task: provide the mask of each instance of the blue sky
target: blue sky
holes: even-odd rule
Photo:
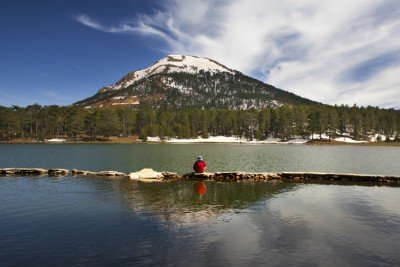
[[[278,87],[308,98],[330,104],[353,104],[400,108],[400,6],[397,0],[346,0],[328,1],[306,0],[302,1],[242,0],[195,1],[179,0],[152,1],[146,0],[118,0],[114,1],[92,0],[24,0],[2,0],[0,4],[0,105],[10,106],[15,105],[25,106],[33,103],[66,105],[90,96],[103,86],[113,83],[130,71],[146,67],[168,54],[188,54],[213,58],[228,66]]]

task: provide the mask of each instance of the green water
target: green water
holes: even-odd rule
[[[363,173],[395,175],[400,175],[400,147],[335,146],[280,145],[243,145],[221,144],[116,144],[81,144],[77,145],[69,144],[47,145],[43,144],[19,145],[14,144],[10,145],[0,144],[0,167],[31,167],[79,169],[98,171],[103,170],[116,170],[126,172],[132,172],[148,167],[158,171],[169,171],[181,173],[189,172],[198,155],[202,155],[207,162],[209,171],[247,171],[251,172],[307,171]]]
[[[0,266],[69,266],[73,265],[102,266],[310,266],[400,266],[399,250],[400,244],[400,187],[293,184],[279,182],[239,183],[220,183],[208,182],[201,184],[189,181],[178,181],[167,183],[142,183],[124,178],[73,177],[0,177]],[[245,171],[316,171],[370,173],[399,175],[398,158],[400,147],[318,146],[189,145],[94,145],[0,145],[0,167],[61,167],[71,169],[135,171],[145,167],[182,173],[189,171],[196,156],[201,155],[207,160],[210,171],[240,170]]]

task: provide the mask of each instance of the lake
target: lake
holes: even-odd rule
[[[301,265],[348,266],[387,266],[400,265],[400,188],[382,186],[299,184],[275,182],[245,183],[226,183],[178,181],[167,183],[141,183],[124,178],[64,177],[0,177],[0,266],[64,266],[77,265],[100,266],[120,265],[227,266],[297,266]],[[0,144],[0,167],[14,167],[73,168],[97,171],[112,170],[131,172],[147,167],[160,171],[189,172],[196,157],[201,154],[207,162],[209,171],[304,171],[341,172],[400,175],[400,147],[278,145],[183,144],[57,144]]]

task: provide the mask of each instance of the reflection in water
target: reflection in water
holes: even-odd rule
[[[202,182],[196,182],[194,183],[193,188],[195,192],[196,193],[201,196],[203,196],[204,195],[206,191],[206,187],[205,182],[201,181]]]
[[[400,244],[398,237],[400,233],[400,208],[390,210],[378,208],[382,203],[366,202],[366,194],[373,193],[377,199],[387,198],[400,200],[397,188],[352,186],[316,185],[305,185],[268,203],[266,207],[268,215],[260,215],[254,218],[254,222],[258,225],[269,225],[275,228],[270,234],[270,238],[266,238],[263,246],[270,248],[275,248],[279,246],[287,251],[287,258],[301,258],[305,262],[313,262],[319,265],[325,265],[329,263],[339,265],[360,266],[386,264],[394,265],[400,263],[400,259],[394,248],[398,248]],[[279,216],[271,220],[271,213]]]
[[[399,188],[275,183],[271,182],[255,183],[224,183],[204,182],[206,192],[201,197],[194,191],[195,183],[190,181],[179,181],[167,183],[142,183],[125,179],[68,177],[62,178],[3,177],[0,181],[0,261],[2,266],[24,266],[27,262],[36,266],[68,266],[81,265],[104,266],[124,265],[223,266],[386,266],[400,266],[399,246],[400,224]]]
[[[127,180],[119,183],[123,205],[136,213],[140,213],[151,214],[158,217],[170,227],[194,224],[200,222],[210,221],[217,218],[227,212],[242,212],[247,207],[286,191],[292,190],[298,186],[294,184],[268,182],[254,183],[250,182],[244,183],[226,183],[204,182],[180,181],[160,184],[158,183],[143,183]]]
[[[303,263],[321,265],[363,265],[366,261],[371,264],[388,263],[392,264],[400,263],[399,258],[393,248],[400,245],[396,237],[400,232],[400,211],[398,207],[390,211],[379,210],[380,203],[371,203],[366,206],[364,192],[375,192],[381,196],[395,197],[398,188],[376,188],[349,186],[291,184],[266,182],[262,183],[225,183],[205,182],[206,193],[199,199],[197,191],[202,187],[201,183],[181,181],[162,185],[131,183],[135,191],[125,191],[122,196],[124,204],[135,214],[151,215],[169,230],[185,229],[189,232],[181,232],[180,237],[185,239],[187,235],[198,237],[197,242],[186,243],[195,251],[200,251],[210,260],[217,262],[232,262],[239,265],[247,263],[254,265],[263,265],[268,258],[271,265],[298,265]],[[177,253],[170,251],[174,258],[183,258]],[[189,253],[186,257],[190,258],[197,253]]]

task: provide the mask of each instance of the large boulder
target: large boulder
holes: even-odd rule
[[[131,179],[136,180],[148,182],[160,182],[172,180],[181,178],[180,177],[180,176],[175,173],[165,172],[157,172],[150,168],[146,168],[136,172],[130,173],[129,176]]]

